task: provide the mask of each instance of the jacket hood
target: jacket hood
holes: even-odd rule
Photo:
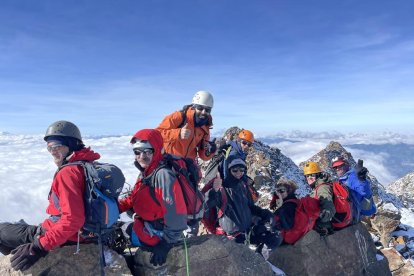
[[[155,129],[143,129],[139,131],[131,138],[131,143],[134,143],[136,139],[137,140],[145,140],[149,142],[152,146],[154,150],[153,158],[152,158],[151,162],[148,167],[144,170],[144,175],[147,176],[152,172],[153,172],[163,158],[163,139],[159,131]]]
[[[82,161],[94,161],[100,158],[100,154],[97,153],[90,149],[90,147],[86,148],[84,148],[78,151],[73,152],[73,154],[69,155],[66,159],[69,161],[67,162]]]

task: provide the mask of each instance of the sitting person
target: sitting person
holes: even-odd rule
[[[181,241],[183,237],[182,233],[187,227],[187,212],[182,191],[179,183],[175,175],[170,168],[164,167],[159,169],[157,173],[154,173],[163,160],[163,142],[161,134],[156,129],[144,129],[139,131],[132,137],[131,142],[135,156],[135,165],[141,173],[137,181],[131,194],[126,198],[119,200],[119,208],[122,213],[133,208],[133,223],[127,224],[123,226],[125,236],[130,239],[131,244],[152,252],[150,262],[154,265],[161,265],[165,263],[169,252],[173,245]]]
[[[224,235],[238,243],[245,243],[247,236],[255,224],[253,222],[256,218],[257,222],[256,225],[265,223],[271,220],[273,216],[270,211],[254,205],[251,194],[243,177],[246,171],[246,163],[241,159],[237,158],[232,160],[227,167],[228,175],[223,181],[221,178],[220,173],[201,190],[206,196],[206,210],[203,222],[206,227],[211,233]],[[264,231],[263,227],[256,227],[257,231],[252,235],[255,237],[251,242],[256,244],[265,243],[267,247],[273,249],[280,243],[278,235],[266,230]]]
[[[333,227],[331,221],[336,213],[335,208],[333,201],[333,193],[332,184],[330,180],[328,175],[322,172],[318,164],[315,162],[310,161],[304,165],[304,175],[312,191],[310,196],[319,200],[320,212],[319,218],[317,220],[314,229],[323,236],[333,233]]]
[[[368,171],[363,165],[363,161],[359,160],[357,165],[355,168],[351,168],[348,160],[341,156],[333,158],[331,165],[337,176],[340,183],[347,186],[349,190],[353,207],[352,212],[352,225],[361,222],[361,216],[367,216],[369,217],[375,215],[376,211],[377,211],[375,203],[373,199],[373,193],[371,187],[371,183],[367,175]]]
[[[272,200],[274,203],[271,202],[272,209],[276,209],[274,213],[275,217],[275,223],[274,227],[282,233],[283,242],[290,244],[291,242],[287,236],[289,235],[288,232],[293,229],[295,221],[295,216],[297,204],[296,200],[298,200],[294,192],[297,190],[297,185],[293,181],[284,179],[280,179],[276,185],[276,192],[274,195],[274,200]]]

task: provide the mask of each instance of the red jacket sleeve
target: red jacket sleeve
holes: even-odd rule
[[[39,240],[45,250],[51,250],[63,244],[77,233],[83,225],[85,221],[84,200],[83,198],[85,181],[84,180],[83,169],[78,166],[68,166],[60,170],[55,177],[52,184],[52,191],[57,197],[59,201],[59,206],[61,217],[55,224],[48,219],[41,225],[48,231],[40,237]],[[53,199],[49,199],[49,205],[54,205]]]

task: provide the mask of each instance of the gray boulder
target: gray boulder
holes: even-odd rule
[[[99,254],[98,246],[94,244],[81,244],[79,253],[75,254],[76,250],[76,246],[66,246],[55,249],[35,263],[31,268],[23,273],[15,271],[10,267],[10,260],[11,254],[0,258],[0,275],[7,275],[15,276],[27,274],[36,275],[57,275],[61,276],[72,275],[100,275]],[[123,257],[115,252],[107,249],[105,252],[105,257],[107,265],[104,269],[106,275],[132,275]]]
[[[206,275],[210,276],[215,275],[272,275],[273,273],[268,263],[258,254],[249,249],[247,246],[235,243],[222,236],[208,235],[191,238],[187,240],[187,253],[189,264],[189,275]],[[184,245],[173,248],[168,255],[166,265],[154,267],[149,261],[151,253],[139,250],[135,256],[135,275],[187,275],[186,266],[186,255]]]
[[[377,250],[367,229],[361,223],[336,232],[332,235],[326,237],[322,237],[313,230],[306,235],[293,246],[282,246],[278,248],[270,254],[268,261],[282,270],[288,275],[373,275],[371,276],[391,275],[388,265],[387,259],[381,255],[377,255]]]

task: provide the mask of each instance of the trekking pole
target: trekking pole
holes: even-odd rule
[[[99,266],[100,264],[100,274],[101,276],[105,276],[104,266],[106,265],[105,262],[104,254],[103,249],[103,245],[102,241],[101,232],[100,224],[98,224],[97,227],[98,239],[98,243],[100,259]]]
[[[184,236],[184,242],[185,252],[186,266],[186,270],[187,276],[189,276],[190,275],[189,270],[189,263],[188,250],[186,240],[185,234]]]

